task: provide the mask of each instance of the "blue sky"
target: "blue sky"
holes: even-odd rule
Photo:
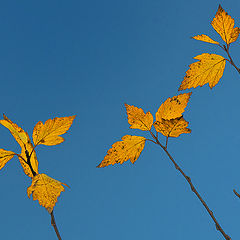
[[[154,239],[181,240],[224,239],[216,230],[210,218],[181,175],[177,172],[161,149],[151,143],[147,143],[143,152],[134,165],[128,161],[122,165],[112,166],[101,169],[95,168],[103,159],[112,144],[126,134],[141,135],[145,132],[129,129],[124,103],[140,107],[154,114],[163,101],[177,94],[177,90],[193,57],[205,52],[223,54],[220,47],[190,39],[194,35],[205,33],[220,41],[210,24],[217,10],[219,3],[235,20],[236,26],[240,26],[239,16],[240,2],[232,0],[218,2],[213,0],[191,1],[134,0],[44,1],[13,1],[0,2],[0,77],[1,81],[0,110],[31,134],[34,126],[39,121],[45,121],[50,118],[77,115],[71,128],[65,136],[66,141],[60,145],[51,147],[39,146],[37,150],[40,171],[71,186],[62,194],[55,208],[55,217],[63,239],[104,240]],[[240,191],[239,129],[238,125],[240,76],[228,63],[224,74],[218,85],[212,90],[206,86],[194,90],[184,116],[193,132],[169,141],[169,151],[188,174],[215,214],[225,231],[235,240],[239,235],[240,202],[232,192],[233,187]],[[24,175],[18,161],[14,158],[1,170],[0,177],[1,198],[0,205],[1,239],[56,239],[47,211],[36,202],[27,198],[26,189],[31,183],[29,178]],[[20,152],[19,147],[6,128],[1,127],[0,148]],[[231,48],[232,56],[239,67],[239,39]]]

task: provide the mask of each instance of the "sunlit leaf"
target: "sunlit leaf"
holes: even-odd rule
[[[215,44],[220,44],[216,41],[215,41],[208,36],[204,34],[200,34],[202,35],[199,35],[192,37],[193,39],[200,40],[201,41],[210,43]]]
[[[156,131],[161,133],[165,136],[170,137],[178,137],[180,134],[185,133],[190,133],[191,131],[191,130],[187,128],[188,124],[188,122],[184,120],[183,116],[178,118],[169,120],[161,119],[161,121],[157,121],[153,124],[156,130]]]
[[[30,187],[28,187],[27,192],[29,199],[32,193],[33,200],[38,200],[40,205],[41,205],[47,209],[49,213],[51,213],[57,201],[57,199],[61,193],[64,189],[63,185],[67,186],[67,185],[54,179],[50,177],[45,174],[38,174],[32,179],[32,183]]]
[[[141,153],[144,148],[146,139],[144,137],[138,136],[124,135],[126,136],[122,137],[122,141],[119,141],[113,144],[111,149],[108,150],[107,154],[104,159],[98,166],[99,167],[105,167],[111,164],[113,165],[117,163],[121,164],[126,161],[130,159],[131,162],[133,163],[137,160]]]
[[[225,67],[226,59],[220,55],[204,53],[193,58],[199,60],[199,61],[193,63],[188,67],[190,67],[187,71],[183,81],[179,89],[180,90],[188,89],[191,88],[195,88],[199,86],[203,86],[203,85],[208,83],[211,89],[212,88],[219,82],[219,81],[223,74]]]
[[[161,121],[161,119],[164,119],[168,120],[177,118],[182,116],[182,114],[184,111],[187,104],[192,93],[190,92],[188,93],[186,93],[175,96],[171,98],[168,98],[159,108],[156,114],[156,121]]]
[[[129,127],[133,129],[138,129],[146,131],[151,129],[151,127],[153,123],[153,117],[151,113],[150,112],[144,113],[143,109],[136,107],[131,105],[125,104],[128,116],[128,122],[131,126]]]
[[[35,152],[33,148],[33,146],[27,133],[28,132],[26,132],[16,124],[14,123],[4,115],[4,120],[0,120],[0,124],[1,124],[7,128],[8,128],[11,133],[20,146],[21,148],[21,153],[19,159],[20,162],[24,170],[25,174],[29,176],[29,177],[33,177],[32,171],[31,170],[28,164],[26,164],[27,160],[26,152],[27,153],[30,155],[31,155],[30,161],[33,169],[37,174],[38,172],[38,163]]]
[[[2,169],[8,161],[12,159],[14,157],[15,153],[11,151],[7,151],[3,149],[0,149],[0,169]]]
[[[47,120],[44,124],[40,121],[36,124],[34,128],[32,138],[33,136],[33,141],[35,145],[43,144],[44,145],[56,145],[62,143],[65,139],[59,135],[61,135],[67,132],[71,125],[75,117],[76,116],[71,116],[69,117],[64,117],[51,119]]]
[[[211,24],[216,31],[227,44],[229,44],[237,40],[240,30],[238,27],[235,27],[234,29],[234,19],[224,11],[220,4],[217,12]]]

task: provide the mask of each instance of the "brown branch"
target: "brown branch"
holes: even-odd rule
[[[52,225],[59,240],[63,240],[62,239],[59,232],[56,224],[54,215],[53,211],[50,213],[51,217],[51,225]]]
[[[232,58],[229,51],[229,45],[226,47],[224,44],[223,48],[227,54],[228,55],[230,64],[237,70],[240,75],[240,68],[237,67]]]
[[[150,131],[150,133],[154,139],[155,139],[157,144],[163,149],[168,156],[171,161],[174,165],[175,167],[182,175],[186,180],[190,186],[192,191],[196,195],[203,205],[214,222],[217,230],[220,231],[223,236],[226,240],[231,240],[231,238],[226,234],[222,228],[214,215],[212,210],[210,210],[210,209],[197,190],[194,186],[190,177],[185,174],[184,172],[176,162],[173,158],[168,151],[166,147],[161,144],[156,136]]]

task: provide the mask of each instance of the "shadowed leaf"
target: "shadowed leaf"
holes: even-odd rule
[[[164,136],[169,137],[178,137],[180,134],[185,133],[190,133],[191,131],[191,130],[187,128],[188,124],[188,122],[183,119],[185,118],[181,117],[179,118],[169,120],[161,119],[161,121],[156,121],[154,124],[156,131],[162,133]]]

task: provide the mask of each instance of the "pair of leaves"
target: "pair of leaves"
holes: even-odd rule
[[[0,169],[4,167],[6,163],[16,155],[18,157],[21,164],[26,175],[32,178],[32,184],[27,191],[29,198],[32,193],[33,195],[33,199],[39,201],[39,204],[43,206],[50,212],[52,211],[54,206],[57,201],[57,198],[64,189],[63,185],[67,185],[60,182],[51,178],[44,174],[38,174],[38,163],[35,150],[36,146],[41,144],[46,145],[55,145],[59,144],[64,141],[64,138],[60,136],[68,131],[75,117],[75,116],[56,118],[47,120],[44,124],[40,121],[35,125],[32,136],[34,145],[32,144],[30,139],[28,133],[26,132],[16,124],[14,123],[4,115],[4,119],[0,120],[0,124],[6,127],[11,133],[20,146],[21,148],[21,154],[17,154],[11,151],[7,151],[3,149],[0,149]]]
[[[223,74],[225,68],[226,60],[228,60],[219,55],[215,54],[204,53],[193,58],[200,61],[190,64],[189,69],[187,71],[183,81],[180,86],[179,90],[183,90],[191,88],[195,88],[199,86],[202,86],[208,83],[210,88],[213,88],[219,81]],[[230,44],[236,41],[238,37],[240,32],[240,28],[234,26],[234,19],[224,11],[220,4],[218,10],[211,24],[212,26],[226,44],[225,50],[230,46]],[[198,35],[192,38],[201,41],[219,45],[223,48],[220,43],[214,40],[208,36],[204,34]]]
[[[169,98],[160,106],[156,114],[156,120],[153,124],[153,116],[150,112],[144,113],[143,109],[133,106],[126,104],[125,105],[128,117],[128,123],[131,125],[130,128],[135,129],[139,129],[145,131],[151,131],[152,126],[154,126],[157,132],[161,133],[167,137],[177,137],[183,133],[189,133],[192,131],[187,128],[188,122],[184,120],[182,115],[189,100],[191,93],[180,94],[180,95]],[[146,138],[141,136],[137,136],[125,135],[122,139],[122,141],[119,141],[113,144],[111,149],[108,150],[107,154],[102,162],[97,167],[105,167],[112,164],[113,165],[117,163],[121,164],[129,159],[133,163],[137,160],[145,146]]]

